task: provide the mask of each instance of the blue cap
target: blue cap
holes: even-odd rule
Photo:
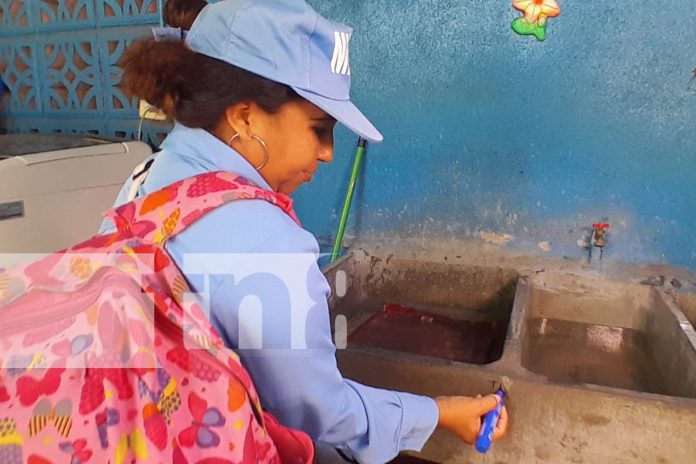
[[[325,19],[303,0],[225,0],[206,6],[199,14],[186,37],[186,43],[193,50],[201,54],[218,59],[266,78],[289,86],[301,96],[329,114],[346,127],[360,136],[372,142],[381,142],[384,138],[350,100],[351,71],[349,61],[349,44],[352,28]]]

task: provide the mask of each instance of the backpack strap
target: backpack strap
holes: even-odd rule
[[[140,238],[147,242],[161,244],[182,231],[209,212],[229,202],[244,199],[259,199],[264,200],[280,208],[300,226],[299,220],[293,210],[293,200],[285,194],[264,190],[245,178],[234,173],[220,171],[200,174],[174,183],[168,186],[105,212],[105,216],[113,221],[119,234],[123,234]]]
[[[139,188],[145,181],[149,173],[149,170],[155,159],[153,155],[135,167],[132,174],[132,182],[127,195],[127,201],[132,201],[137,198]]]

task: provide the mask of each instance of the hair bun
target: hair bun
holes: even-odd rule
[[[196,59],[196,54],[192,51],[180,40],[166,40],[158,41],[152,38],[135,41],[124,53],[119,63],[123,71],[122,85],[127,94],[143,99],[159,108],[172,120],[176,118],[177,106],[182,97],[186,95],[191,71],[190,63]]]

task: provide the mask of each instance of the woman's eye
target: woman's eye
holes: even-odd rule
[[[314,130],[315,133],[319,139],[323,140],[330,136],[333,130],[325,127],[315,127]]]

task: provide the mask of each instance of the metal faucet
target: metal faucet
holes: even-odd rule
[[[600,250],[600,254],[599,258],[601,261],[603,253],[603,249],[606,245],[606,231],[610,228],[610,224],[606,223],[597,223],[592,225],[593,230],[590,242],[589,254],[590,260],[592,253],[592,248],[597,246]]]

